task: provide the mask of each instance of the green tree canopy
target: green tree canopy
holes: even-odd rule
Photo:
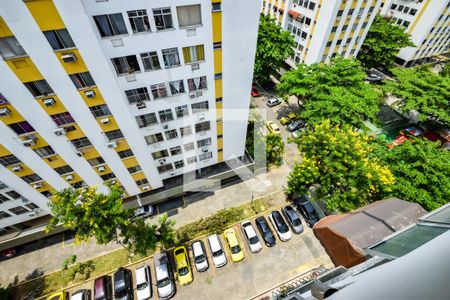
[[[254,68],[254,77],[261,83],[268,81],[271,75],[274,75],[288,57],[294,54],[293,48],[295,45],[294,39],[289,32],[284,30],[276,24],[274,20],[267,16],[261,16],[260,20]]]
[[[274,134],[270,133],[265,137],[266,139],[266,161],[268,166],[273,165],[280,166],[282,163],[282,158],[284,151],[285,145],[281,136]]]
[[[279,92],[285,94],[295,95],[301,100],[303,108],[300,112],[300,116],[309,122],[317,124],[326,119],[330,119],[332,123],[341,125],[348,124],[356,128],[361,128],[365,119],[374,120],[378,112],[381,101],[380,94],[370,85],[364,82],[366,75],[358,61],[336,57],[327,64],[318,63],[310,65],[301,64],[295,69],[286,72],[281,79],[281,83],[277,87]]]
[[[374,20],[362,45],[357,57],[366,68],[381,67],[379,66],[389,67],[393,66],[397,55],[401,48],[414,45],[411,40],[409,35],[404,28],[396,25],[390,20],[378,15]]]
[[[428,211],[433,210],[444,204],[450,202],[450,152],[440,148],[440,142],[432,142],[422,139],[418,139],[413,142],[409,141],[392,149],[387,150],[385,146],[376,153],[382,161],[389,166],[396,179],[396,183],[392,188],[392,195],[405,200],[418,203]]]
[[[392,186],[394,179],[389,169],[373,156],[374,149],[369,143],[370,137],[364,134],[356,132],[348,126],[339,127],[331,124],[328,119],[315,127],[314,131],[306,131],[296,142],[302,155],[302,161],[296,165],[288,177],[288,183],[287,194],[293,196],[297,196],[308,193],[310,188],[314,188],[315,199],[325,201],[328,208],[332,210],[349,211],[371,202],[382,199]]]
[[[446,77],[450,77],[450,63],[446,63],[440,73],[440,75]]]
[[[390,70],[395,75],[395,81],[386,80],[381,87],[387,94],[393,95],[399,98],[396,104],[400,110],[407,113],[413,110],[419,111],[419,119],[422,121],[431,121],[443,123],[450,127],[450,77],[441,76],[432,72],[426,67],[418,67],[414,68],[394,68]]]

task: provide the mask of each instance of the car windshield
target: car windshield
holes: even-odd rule
[[[216,257],[220,256],[224,253],[223,252],[222,250],[218,250],[214,252],[213,251],[213,256]]]
[[[203,254],[195,257],[195,262],[198,263],[203,263],[201,262],[205,261],[205,257]]]
[[[255,236],[251,237],[249,240],[250,244],[255,244],[260,240]]]
[[[148,287],[148,286],[147,282],[145,282],[138,284],[137,287],[138,290],[142,290]]]
[[[288,227],[284,224],[280,223],[279,226],[279,232],[282,233],[286,233],[288,231]]]
[[[236,254],[240,252],[241,250],[240,246],[238,245],[231,247],[231,252],[234,254]]]
[[[169,278],[167,277],[165,278],[164,278],[160,280],[157,281],[157,286],[158,288],[162,288],[170,284],[171,282]]]
[[[301,223],[300,219],[296,218],[292,220],[292,224],[295,226],[300,226],[301,224]]]
[[[183,267],[179,269],[178,268],[178,272],[180,276],[181,276],[185,275],[189,273],[189,271],[188,267]]]

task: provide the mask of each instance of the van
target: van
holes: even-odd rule
[[[211,252],[214,265],[218,268],[223,266],[227,264],[227,260],[221,243],[217,234],[213,234],[213,235],[208,236],[208,243],[210,247]]]
[[[173,280],[173,273],[172,273],[168,255],[166,251],[161,253],[156,253],[154,256],[155,275],[156,281],[156,285],[159,299],[168,299],[172,297],[176,292],[175,287]]]

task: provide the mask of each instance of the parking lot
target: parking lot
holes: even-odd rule
[[[177,292],[173,299],[247,299],[272,288],[284,282],[297,275],[320,265],[330,266],[331,261],[309,227],[305,226],[305,231],[300,234],[293,234],[291,240],[284,242],[280,241],[271,223],[270,225],[276,237],[276,246],[268,248],[265,244],[259,253],[251,253],[248,245],[238,224],[234,227],[245,256],[244,261],[233,263],[222,233],[220,238],[229,262],[221,268],[215,268],[212,262],[211,255],[206,236],[202,239],[205,244],[209,263],[209,267],[207,271],[199,273],[192,264],[192,253],[188,246],[189,255],[194,279],[192,283],[186,286],[182,286],[177,282]],[[133,274],[133,281],[135,285],[135,269],[145,264],[149,265],[151,270],[152,283],[155,284],[155,278],[153,260],[150,258],[144,261],[129,267]],[[68,290],[71,294],[80,289],[93,289],[93,280]],[[152,299],[158,299],[155,286]],[[250,220],[255,228],[254,220]],[[257,232],[260,239],[262,241],[261,235]]]

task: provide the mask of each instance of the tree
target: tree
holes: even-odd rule
[[[274,134],[270,133],[265,137],[266,139],[266,158],[267,166],[273,165],[280,166],[282,163],[282,158],[284,151],[285,146],[282,137],[279,135]]]
[[[142,256],[146,255],[148,250],[155,250],[157,246],[158,242],[157,233],[157,225],[152,225],[146,224],[143,219],[136,219],[126,227],[122,228],[121,235],[122,239],[121,243],[132,253],[142,255]]]
[[[169,219],[167,213],[164,213],[158,220],[158,227],[156,231],[156,235],[163,248],[166,249],[172,246],[174,242],[176,234],[174,229],[175,221]]]
[[[293,48],[295,45],[294,39],[288,31],[285,31],[275,23],[275,21],[268,16],[261,16],[260,20],[254,68],[254,77],[261,83],[268,82],[270,75],[274,75],[288,57],[294,54]]]
[[[409,46],[415,46],[412,42],[408,33],[403,29],[405,28],[396,25],[390,20],[382,16],[378,15],[374,20],[362,45],[357,57],[366,68],[381,67],[392,67],[400,49]]]
[[[419,120],[440,123],[450,126],[450,77],[441,76],[432,72],[426,67],[417,67],[408,69],[400,68],[394,68],[390,70],[395,76],[395,81],[386,80],[381,87],[385,93],[396,96],[399,100],[395,103],[396,107],[405,113],[415,110],[419,112]]]
[[[442,69],[440,73],[440,75],[446,77],[450,77],[450,63],[446,63]]]
[[[302,161],[296,165],[288,177],[288,183],[287,194],[293,197],[305,194],[313,187],[315,199],[326,202],[327,207],[331,210],[349,211],[371,202],[382,199],[385,194],[390,191],[394,178],[388,167],[384,166],[373,154],[374,148],[368,143],[372,137],[356,132],[348,126],[339,127],[331,124],[328,119],[321,124],[317,125],[313,131],[306,131],[296,142],[302,155]]]
[[[387,150],[385,146],[379,150],[377,154],[385,164],[389,165],[392,172],[396,179],[396,183],[392,188],[391,194],[396,197],[409,201],[418,203],[428,211],[433,210],[450,201],[450,152],[440,148],[440,142],[432,142],[422,139],[417,139],[413,142],[409,141],[392,149]]]
[[[362,128],[364,119],[374,120],[378,112],[381,101],[381,95],[371,86],[364,82],[366,75],[358,61],[336,57],[327,64],[318,63],[311,65],[302,64],[295,69],[289,71],[284,74],[277,88],[280,93],[295,95],[299,98],[299,106],[303,108],[300,112],[300,116],[309,122],[315,124],[321,123],[324,119],[330,119],[331,123],[341,125],[348,124],[356,128]]]

